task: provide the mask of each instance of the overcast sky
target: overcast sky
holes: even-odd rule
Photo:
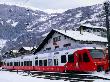
[[[23,6],[27,6],[36,8],[43,9],[43,10],[46,9],[56,9],[54,10],[61,9],[69,9],[79,7],[92,5],[97,4],[103,3],[105,0],[0,0],[0,3],[12,4],[15,5],[15,4]]]

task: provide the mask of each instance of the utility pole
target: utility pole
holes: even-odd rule
[[[106,16],[106,22],[107,34],[108,46],[108,53],[109,65],[109,71],[110,69],[110,39],[109,26],[109,2],[105,2],[104,4]]]

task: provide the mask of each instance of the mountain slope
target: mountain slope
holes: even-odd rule
[[[105,19],[103,15],[103,5],[100,4],[98,5],[89,6],[85,7],[81,7],[73,9],[70,9],[66,11],[63,13],[48,14],[38,10],[34,11],[30,9],[25,8],[16,6],[12,6],[6,5],[1,4],[0,7],[0,39],[3,39],[8,41],[2,50],[4,52],[8,51],[6,50],[16,49],[20,48],[22,46],[35,46],[39,44],[42,40],[42,39],[41,35],[48,32],[52,29],[54,28],[57,29],[72,29],[76,30],[81,24],[89,24],[97,26],[104,26],[104,19]]]
[[[35,25],[31,28],[35,28],[36,26],[36,31],[39,29],[37,28],[41,29],[45,29],[45,30],[49,28],[55,28],[60,29],[58,28],[62,29],[66,28],[67,29],[74,29],[78,28],[81,24],[87,24],[85,23],[89,24],[88,23],[92,25],[101,26],[105,25],[104,24],[104,18],[102,17],[101,16],[103,12],[103,6],[99,4],[99,5],[88,6],[86,7],[81,7],[74,9],[70,9],[66,11],[65,12],[60,14],[56,14],[56,15],[49,18],[48,20],[44,21],[41,23],[40,24],[36,23],[36,25]]]

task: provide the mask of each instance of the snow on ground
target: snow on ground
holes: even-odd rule
[[[0,82],[37,82],[41,81],[42,82],[47,82],[45,81],[50,82],[68,82],[70,81],[58,80],[53,80],[41,78],[33,77],[27,74],[28,73],[19,72],[17,75],[17,72],[16,72],[2,71],[2,68],[0,68]],[[107,73],[103,72],[95,72],[91,74],[77,74],[80,75],[84,75],[82,76],[87,75],[97,76],[100,77],[110,79],[110,72]],[[94,79],[96,78],[93,79],[89,81],[87,81],[88,82],[110,82],[110,80],[100,79]],[[86,81],[77,81],[80,82],[86,82]],[[86,80],[86,78],[84,79]],[[77,76],[76,77],[77,79]]]
[[[0,39],[0,48],[3,48],[5,45],[7,41],[8,40]]]
[[[60,82],[68,82],[70,81],[57,80],[51,80],[47,79],[39,78],[28,76],[23,76],[19,74],[18,74],[15,72],[1,71],[0,72],[0,82],[41,82],[39,81],[44,82],[57,82],[55,81]]]
[[[13,22],[13,24],[10,24],[14,27],[19,23],[17,22]]]
[[[36,77],[31,77],[31,76],[22,76],[22,75],[26,75],[26,73],[19,72],[18,74],[16,72],[9,72],[9,71],[0,71],[0,82],[39,82],[40,80],[41,82],[46,82],[47,81],[47,82],[69,82],[69,81],[64,81],[64,80],[49,80],[50,79],[36,78]],[[109,73],[105,74],[105,72],[95,72],[92,75],[94,76],[99,76],[99,77],[107,78],[110,79],[110,72]],[[110,82],[110,80],[103,80],[103,79],[94,79],[94,81],[90,81],[90,82]],[[85,82],[85,81],[78,81],[78,82]],[[90,74],[91,75],[91,74]],[[89,82],[89,81],[88,81]]]

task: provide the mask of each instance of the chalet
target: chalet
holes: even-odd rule
[[[80,33],[84,32],[88,32],[98,35],[98,36],[107,37],[107,31],[106,27],[101,27],[95,26],[84,24],[80,26],[79,29]]]
[[[34,48],[32,47],[21,47],[18,52],[22,55],[31,54],[32,52],[30,51]]]
[[[36,50],[35,53],[39,52],[43,52],[44,54],[44,52],[55,51],[65,49],[77,48],[82,47],[106,47],[107,42],[107,38],[106,38],[99,36],[96,35],[92,33],[86,32],[82,32],[84,33],[80,34],[80,31],[66,30],[67,31],[63,30],[59,30],[53,29],[49,32],[51,33],[48,33],[46,37],[41,43]]]

